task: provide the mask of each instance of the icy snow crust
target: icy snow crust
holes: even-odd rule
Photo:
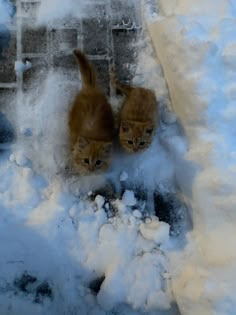
[[[0,206],[1,210],[0,223],[0,271],[0,313],[5,315],[36,314],[76,314],[87,315],[122,314],[132,315],[145,314],[176,314],[176,310],[171,306],[174,302],[170,280],[167,252],[173,246],[169,237],[169,225],[160,221],[150,213],[139,204],[132,190],[128,188],[121,197],[109,204],[102,195],[97,195],[93,202],[91,193],[110,181],[119,187],[124,182],[130,187],[145,187],[151,194],[157,188],[164,191],[174,191],[176,174],[175,161],[180,159],[186,149],[186,143],[177,125],[175,116],[168,111],[166,106],[161,107],[160,129],[150,150],[135,157],[128,157],[122,153],[117,154],[111,171],[105,176],[95,176],[83,179],[65,174],[64,170],[67,164],[68,152],[68,140],[67,117],[69,105],[79,86],[79,82],[73,82],[65,74],[53,72],[49,70],[45,80],[41,81],[36,76],[28,92],[20,94],[8,104],[8,115],[16,128],[17,140],[9,152],[2,153],[0,163]],[[168,93],[161,68],[154,55],[149,39],[146,37],[138,42],[139,60],[136,73],[135,83],[155,89],[158,98],[168,105]],[[38,16],[38,23],[53,23],[54,19],[62,18],[68,14],[80,14],[81,5],[75,1],[60,1],[61,6],[55,1],[42,1]],[[102,278],[99,290],[91,289],[91,283]],[[16,71],[28,71],[22,65],[17,64]]]
[[[202,315],[235,315],[236,303],[235,295],[236,289],[236,243],[235,239],[236,219],[235,213],[236,205],[235,193],[236,189],[236,156],[235,152],[236,142],[236,126],[235,121],[236,115],[235,98],[236,87],[235,83],[236,39],[235,35],[236,17],[236,8],[235,1],[199,0],[194,1],[182,0],[159,0],[162,16],[157,17],[148,12],[147,19],[148,27],[158,56],[162,64],[169,88],[173,106],[183,124],[189,140],[189,148],[186,159],[195,163],[199,170],[189,183],[191,194],[185,189],[186,196],[191,200],[194,230],[189,235],[189,243],[181,254],[170,255],[173,277],[172,281],[174,293],[180,309],[181,314]],[[183,176],[179,176],[177,180],[181,183],[187,179]]]

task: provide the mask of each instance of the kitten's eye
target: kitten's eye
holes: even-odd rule
[[[95,164],[97,165],[95,166],[99,166],[103,163],[102,162],[101,160],[97,160]]]
[[[148,134],[152,134],[153,130],[154,129],[146,129],[146,133]]]
[[[90,159],[86,158],[84,159],[84,163],[89,164],[89,160]]]
[[[132,145],[133,143],[134,142],[130,140],[129,139],[128,144]]]
[[[144,146],[145,144],[145,142],[143,141],[139,143],[140,146]]]

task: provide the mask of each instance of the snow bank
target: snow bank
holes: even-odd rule
[[[190,1],[160,0],[160,6],[163,11],[164,16],[155,20],[151,16],[147,18],[148,27],[158,56],[163,66],[174,108],[184,126],[189,139],[189,149],[186,155],[187,160],[195,162],[199,169],[192,181],[192,196],[191,202],[194,228],[193,232],[189,237],[189,245],[183,254],[183,263],[176,273],[176,280],[173,281],[175,294],[182,314],[188,314],[191,308],[191,314],[231,314],[235,312],[236,302],[234,294],[236,284],[234,275],[236,271],[232,266],[236,264],[236,243],[233,237],[236,226],[236,217],[235,212],[236,202],[235,193],[236,189],[235,172],[236,159],[235,150],[236,141],[235,132],[235,86],[234,82],[235,78],[235,30],[236,16],[235,5],[233,1]],[[184,182],[186,177],[181,173],[178,180]],[[176,266],[176,255],[173,259]]]

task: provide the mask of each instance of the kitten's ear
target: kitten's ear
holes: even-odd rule
[[[83,137],[78,137],[78,140],[77,145],[79,149],[84,149],[89,143],[89,141]]]
[[[120,126],[123,132],[128,132],[130,130],[131,126],[131,124],[129,122],[125,121],[121,121],[121,125]]]
[[[111,152],[112,148],[112,143],[105,143],[103,146],[104,153],[109,154]]]

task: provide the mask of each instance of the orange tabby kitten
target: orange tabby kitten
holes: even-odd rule
[[[85,55],[80,50],[76,49],[74,53],[79,63],[83,86],[81,90],[76,96],[69,114],[69,122],[70,138],[72,154],[72,159],[75,169],[82,175],[87,175],[104,171],[109,167],[111,159],[112,142],[114,125],[112,110],[104,93],[98,88],[96,81],[96,74],[93,66],[88,61]]]
[[[130,153],[139,152],[143,151],[149,147],[152,141],[155,130],[157,126],[157,103],[156,98],[154,92],[148,89],[139,87],[133,87],[124,84],[120,82],[114,76],[113,80],[116,87],[127,96],[122,106],[120,114],[119,139],[120,143],[125,150]]]

